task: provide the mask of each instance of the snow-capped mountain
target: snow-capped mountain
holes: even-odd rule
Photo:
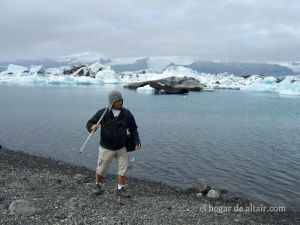
[[[279,65],[286,67],[298,73],[300,73],[300,62],[290,62],[292,63],[286,62],[282,62],[284,63],[279,63]]]

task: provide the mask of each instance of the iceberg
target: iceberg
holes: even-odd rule
[[[27,67],[25,67],[13,64],[9,64],[9,66],[8,66],[6,71],[4,71],[4,73],[19,74],[21,74],[29,71]]]
[[[231,74],[223,73],[225,74],[220,74],[216,76],[214,80],[215,82],[209,85],[212,86],[216,89],[233,89],[238,90],[242,87],[243,87],[244,82],[244,78],[240,77],[237,77]]]
[[[91,74],[93,75],[98,74],[96,73],[104,69],[110,70],[111,69],[110,66],[105,66],[98,62],[94,63],[88,67]]]
[[[281,95],[297,96],[300,96],[300,91],[286,90],[282,89],[284,90],[280,90],[277,92]]]
[[[89,74],[89,69],[86,67],[82,67],[78,69],[71,75],[76,76],[87,76],[88,72]]]
[[[44,82],[44,78],[40,76],[36,73],[32,74],[22,75],[15,75],[13,76],[9,74],[4,74],[0,76],[0,83],[4,83],[21,84],[33,84],[42,83]]]
[[[260,92],[275,92],[275,90],[277,86],[277,79],[273,77],[264,77],[266,78],[255,77],[257,78],[250,83],[249,84],[242,87],[241,86],[241,90],[247,91]],[[253,80],[253,77],[252,78]]]
[[[180,77],[185,77],[183,76],[197,78],[199,75],[199,73],[183,66],[171,66],[164,70],[162,75],[166,77],[163,78],[175,76]]]
[[[58,68],[48,68],[45,70],[45,74],[48,75],[55,75],[59,76],[57,75],[62,75],[65,68],[66,67],[60,67]]]
[[[31,74],[38,73],[44,73],[43,66],[41,65],[37,65],[39,66],[32,65],[31,67],[30,65],[29,71]]]
[[[45,82],[49,84],[57,84],[55,85],[64,84],[70,84],[85,85],[104,84],[102,81],[103,80],[98,80],[91,77],[81,76],[81,77],[69,75],[66,75],[58,76],[53,75],[46,78]]]
[[[281,95],[300,95],[300,77],[288,76],[286,78],[279,83],[278,84],[277,89],[276,87],[276,92],[277,92]]]
[[[142,73],[137,73],[139,74],[133,73],[126,73],[121,75],[122,83],[126,84],[132,82],[141,82],[157,80],[173,77],[181,77],[179,78],[186,77],[191,77],[197,79],[199,79],[199,74],[196,72],[188,68],[186,68],[182,66],[170,66],[165,70],[161,73],[146,73],[148,72]]]
[[[105,70],[100,71],[96,74],[95,79],[103,81],[104,84],[118,84],[122,82],[118,74],[117,74],[112,70],[107,69]]]
[[[173,77],[182,78],[192,78],[198,80],[203,88],[208,90],[221,89],[232,89],[251,92],[270,92],[282,95],[291,95],[300,96],[300,76],[293,76],[279,77],[269,76],[265,77],[261,75],[254,75],[242,77],[227,73],[214,74],[204,73],[199,74],[199,73],[189,68],[182,66],[170,66],[160,73],[151,71],[131,72],[116,73],[110,66],[96,62],[90,65],[64,66],[56,68],[50,68],[44,69],[42,65],[26,67],[12,64],[8,65],[6,70],[0,73],[0,83],[27,84],[42,84],[57,85],[61,84],[72,85],[93,85],[116,84],[120,84],[127,85],[131,83],[151,81],[165,79]],[[140,93],[152,93],[154,89],[148,85],[136,89]]]
[[[277,83],[277,78],[276,78],[272,76],[268,76],[268,77],[263,78],[263,82],[265,83],[272,84]]]
[[[156,90],[153,88],[149,86],[151,85],[145,85],[145,86],[137,88],[138,93],[139,92],[148,93],[152,93]]]

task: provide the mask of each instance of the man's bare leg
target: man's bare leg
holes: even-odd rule
[[[103,176],[99,175],[96,171],[96,184],[100,184],[103,178]]]
[[[126,181],[126,176],[118,176],[118,184],[121,185],[125,185]]]
[[[101,187],[101,182],[103,178],[104,177],[96,173],[96,187],[94,191],[94,194],[98,195],[102,195],[103,193],[103,191]]]

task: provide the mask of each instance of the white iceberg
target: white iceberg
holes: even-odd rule
[[[45,82],[49,84],[53,84],[57,85],[64,84],[72,84],[89,85],[98,84],[102,84],[104,83],[100,80],[97,80],[93,78],[84,76],[78,77],[79,76],[65,75],[57,76],[53,75],[46,78]]]
[[[29,71],[31,74],[38,73],[43,73],[44,72],[43,67],[42,65],[37,65],[39,66],[33,65],[31,67],[30,65]]]
[[[252,82],[245,86],[241,87],[241,90],[247,91],[260,92],[275,92],[277,85],[277,79],[274,77],[267,77],[263,78],[259,77],[255,77],[256,78],[254,81],[253,77],[252,78]]]
[[[285,95],[296,96],[300,96],[300,91],[296,91],[285,89],[281,89],[283,90],[279,90],[278,93],[281,95]]]
[[[227,73],[213,74],[202,73],[200,74],[190,69],[183,66],[170,66],[161,73],[157,73],[149,71],[141,73],[127,72],[120,74],[115,73],[109,66],[105,66],[97,62],[89,66],[81,67],[72,74],[64,74],[64,71],[70,70],[70,66],[64,66],[57,68],[49,68],[44,71],[43,66],[32,66],[29,68],[11,64],[7,68],[7,70],[0,73],[0,83],[36,84],[44,83],[44,84],[91,85],[116,84],[125,84],[133,82],[139,82],[155,80],[171,77],[188,77],[196,79],[208,89],[238,89],[243,91],[260,92],[270,92],[277,93],[281,95],[300,95],[300,76],[288,76],[279,79],[272,76],[264,77],[260,75],[252,75],[246,78],[232,75]],[[138,92],[143,93],[151,93],[154,89],[147,85],[137,89]],[[43,71],[42,76],[38,75]],[[91,76],[87,76],[89,72]]]
[[[117,74],[112,70],[103,70],[101,71],[100,71],[96,74],[95,79],[103,81],[104,84],[118,84],[122,82],[118,74]]]
[[[162,75],[165,77],[169,77],[173,76],[180,77],[192,77],[197,78],[199,75],[200,74],[196,72],[189,68],[187,68],[183,66],[171,66],[164,70]]]
[[[62,72],[61,68],[48,68],[45,70],[45,74],[48,75],[58,75],[62,74],[63,70]]]
[[[186,68],[182,66],[170,66],[162,73],[148,73],[150,72],[136,74],[132,73],[126,73],[122,74],[121,78],[123,83],[138,82],[150,81],[155,80],[162,79],[175,76],[176,77],[192,77],[196,79],[198,79],[200,75],[196,72],[188,68]]]
[[[2,72],[3,73],[7,73],[18,74],[18,75],[29,71],[27,67],[25,67],[13,64],[9,64],[9,66],[8,66],[6,71]]]
[[[300,95],[300,77],[291,76],[287,76],[286,78],[279,83],[276,89],[276,93],[277,92],[282,95]]]
[[[101,64],[102,63],[96,62],[94,63],[88,67],[90,72],[91,72],[92,75],[94,75],[101,70],[110,70],[111,68],[110,66],[106,66]]]
[[[17,75],[4,74],[0,76],[0,83],[4,83],[21,84],[33,84],[42,83],[44,82],[44,78],[40,76],[36,73],[32,74],[21,75],[17,74]]]
[[[151,87],[149,86],[151,85],[145,85],[145,86],[137,88],[138,93],[139,92],[143,92],[143,93],[147,92],[151,93],[154,92],[155,89]]]

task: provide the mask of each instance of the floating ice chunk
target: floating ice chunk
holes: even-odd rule
[[[116,84],[121,83],[121,80],[119,76],[112,70],[102,70],[104,71],[100,71],[96,74],[95,79],[100,80],[101,80],[106,84]]]
[[[239,89],[243,86],[245,85],[245,79],[242,77],[238,77],[231,74],[226,73],[222,73],[220,74],[215,75],[213,74],[200,74],[199,78],[198,79],[202,84],[207,85],[205,86],[209,88],[220,89],[234,89],[238,90]]]
[[[186,76],[189,77],[195,77],[199,75],[198,73],[189,68],[187,68],[183,66],[171,66],[164,70],[164,71],[162,75],[165,77],[175,76],[180,77]]]
[[[6,71],[4,72],[6,73],[19,74],[23,74],[21,73],[27,72],[29,71],[27,67],[25,67],[13,64],[9,64],[9,66],[8,66]]]
[[[103,84],[102,82],[93,78],[89,77],[82,76],[80,77],[75,77],[74,79],[74,83],[77,84],[86,85],[99,84]]]
[[[199,75],[198,78],[198,79],[200,83],[205,85],[210,84],[210,83],[211,78],[208,77],[208,74],[205,74],[203,73]]]
[[[63,84],[72,84],[89,85],[98,84],[102,84],[104,83],[100,80],[97,80],[93,78],[84,76],[78,77],[77,77],[70,75],[63,75],[57,76],[53,75],[48,77],[47,76],[46,83],[51,84],[58,84],[56,85]]]
[[[72,75],[77,76],[87,76],[87,75],[89,71],[87,67],[82,67],[80,68],[73,73]]]
[[[289,90],[282,89],[277,92],[281,95],[289,95],[296,96],[300,96],[300,91],[297,91]]]
[[[280,83],[278,78],[272,76],[266,77],[259,75],[253,75],[245,78],[226,73],[214,74],[198,73],[188,68],[181,66],[171,66],[161,73],[157,73],[149,71],[142,73],[135,73],[131,72],[118,74],[111,70],[109,66],[105,66],[97,62],[89,66],[82,67],[71,74],[68,75],[63,73],[71,67],[48,68],[42,76],[38,75],[43,70],[43,66],[32,66],[29,68],[11,64],[8,66],[6,71],[1,72],[0,81],[2,83],[36,84],[38,83],[53,84],[73,84],[88,85],[95,84],[95,85],[124,83],[148,81],[162,79],[175,76],[176,77],[191,77],[200,81],[200,83],[205,85],[205,88],[211,90],[215,88],[236,89],[240,89],[245,91],[262,92],[273,92],[278,93],[281,95],[300,95],[300,76],[286,76]],[[137,89],[138,92],[143,93],[152,93],[154,89],[148,85]],[[87,76],[89,71],[91,76]]]
[[[260,75],[253,75],[249,76],[249,77],[245,79],[245,85],[250,85],[257,80],[262,79],[262,76]]]
[[[151,87],[149,86],[151,85],[145,85],[145,86],[137,88],[137,91],[140,92],[154,92],[155,89]]]
[[[216,85],[220,88],[231,89],[240,89],[241,86],[239,82],[237,81],[240,80],[236,77],[232,75],[228,76],[227,76],[220,79],[218,79],[218,83],[220,84]]]
[[[274,84],[275,83],[270,83],[266,82],[261,78],[259,78],[252,83],[248,85],[241,87],[241,90],[247,91],[260,92],[274,92],[274,91],[276,87]]]
[[[277,79],[276,78],[272,76],[268,76],[268,77],[263,78],[262,82],[269,84],[273,84],[277,82]]]
[[[119,75],[120,79],[121,79],[122,83],[126,84],[127,83],[134,82],[132,81],[136,80],[136,74],[134,74],[130,72],[125,72],[127,73],[123,73]]]
[[[8,74],[4,75],[6,74],[0,76],[0,83],[6,83],[23,84],[33,84],[40,83],[44,82],[44,81],[43,77],[40,76],[36,73],[32,74],[20,75],[14,75],[12,76]]]
[[[276,78],[272,76],[266,77],[264,78],[258,75],[254,75],[247,79],[246,85],[241,88],[241,90],[247,91],[260,92],[275,92],[276,89],[278,85],[277,83],[277,79]]]
[[[64,71],[65,67],[61,67],[57,68],[50,68],[46,69],[45,73],[49,75],[62,75],[63,73],[63,69]]]
[[[31,74],[38,73],[43,73],[44,72],[43,67],[42,65],[38,65],[38,66],[33,65],[31,66],[30,67],[29,71]]]
[[[75,77],[71,76],[60,75],[58,76],[52,75],[48,77],[47,76],[46,82],[49,84],[73,84],[74,82]]]
[[[186,68],[182,66],[170,66],[162,73],[147,72],[142,74],[134,74],[128,75],[123,76],[122,80],[124,83],[135,82],[139,82],[155,80],[164,79],[170,77],[192,77],[197,79],[199,78],[199,74],[188,68]]]
[[[102,63],[96,62],[94,63],[88,67],[91,74],[94,75],[101,70],[105,69],[108,70],[106,69],[110,70],[111,68],[110,66],[106,66],[101,64]]]
[[[300,77],[291,76],[287,76],[286,78],[279,83],[278,84],[276,91],[280,94],[285,95],[300,95]]]

